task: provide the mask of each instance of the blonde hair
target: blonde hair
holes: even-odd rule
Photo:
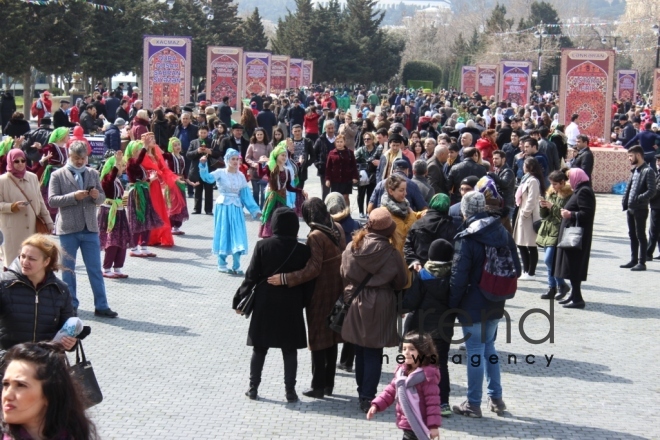
[[[46,270],[49,271],[56,272],[62,268],[61,261],[62,251],[58,245],[44,234],[34,234],[22,242],[21,247],[28,246],[32,246],[40,250],[44,257],[45,258],[50,258],[50,261]]]
[[[144,109],[141,109],[136,113],[136,117],[145,121],[148,121],[149,119],[148,111]]]

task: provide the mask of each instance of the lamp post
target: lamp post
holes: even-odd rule
[[[607,44],[608,40],[609,39],[613,39],[614,43],[613,44],[613,50],[618,53],[618,49],[617,42],[621,37],[617,35],[613,35],[615,36],[605,36],[601,37],[601,42],[603,45]],[[627,39],[623,40],[624,45],[628,46],[631,42]]]
[[[543,38],[548,36],[545,25],[542,20],[538,25],[537,29],[534,33],[534,35],[538,40],[539,38],[538,59],[537,82],[537,84],[540,83],[541,66],[542,52],[542,48]]]
[[[655,63],[656,68],[660,67],[660,25],[656,24],[651,27],[654,32],[658,37],[658,39],[656,49],[656,65]]]

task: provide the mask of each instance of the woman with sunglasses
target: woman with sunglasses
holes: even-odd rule
[[[36,221],[42,221],[48,226],[48,230],[53,231],[53,223],[40,192],[39,180],[35,174],[27,170],[25,153],[16,147],[7,153],[7,172],[0,177],[0,229],[4,234],[4,242],[1,247],[3,256],[3,264],[9,267],[19,254],[22,242],[36,232]],[[37,220],[37,214],[41,220]]]

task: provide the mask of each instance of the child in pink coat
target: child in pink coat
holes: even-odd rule
[[[394,378],[381,394],[372,401],[371,407],[367,414],[369,420],[378,412],[385,411],[396,399],[396,426],[404,431],[403,440],[418,440],[439,438],[439,428],[441,424],[440,399],[438,390],[440,379],[440,374],[438,366],[438,356],[435,345],[430,335],[410,332],[404,337],[402,355],[404,360],[395,370]],[[401,355],[396,357],[399,363],[401,359]]]

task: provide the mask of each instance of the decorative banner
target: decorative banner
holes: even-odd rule
[[[653,107],[655,111],[660,111],[660,68],[654,69],[653,84]]]
[[[531,89],[530,84],[530,78],[532,66],[531,62],[521,61],[504,61],[500,63],[499,93],[498,93],[500,101],[509,101],[516,104],[524,106],[528,103]]]
[[[613,82],[615,54],[614,50],[583,50],[564,48],[562,54],[560,80],[560,123],[569,125],[572,114],[578,114],[579,118],[577,122],[581,133],[593,138],[602,140],[609,139],[611,130],[609,118],[602,116],[611,114],[611,108],[613,92]]]
[[[144,36],[143,45],[143,80],[143,108],[155,109],[160,106],[166,107],[186,104],[189,100],[189,93],[191,89],[191,47],[192,41],[191,37]]]
[[[627,100],[634,103],[637,92],[638,73],[637,70],[619,70],[617,73],[617,89],[616,96],[619,101]]]
[[[476,75],[477,79],[477,92],[486,100],[492,96],[496,96],[498,89],[498,65],[484,64],[477,64],[477,71]]]
[[[289,80],[289,88],[298,88],[302,86],[303,74],[303,59],[291,58],[289,64],[290,67],[289,72],[290,79]]]
[[[239,100],[242,95],[242,85],[243,49],[235,47],[225,47],[209,46],[207,49],[207,99],[214,103],[221,103],[224,96],[229,96],[229,105],[235,109],[240,109]]]
[[[281,55],[272,55],[271,60],[270,72],[271,86],[270,92],[277,95],[289,89],[289,65],[290,57]]]
[[[476,66],[463,66],[461,73],[461,92],[469,95],[476,91],[476,74],[477,70]]]
[[[303,75],[302,85],[306,87],[310,87],[313,81],[313,61],[308,60],[304,60],[303,62],[302,77]]]
[[[243,80],[243,97],[250,98],[252,93],[259,94],[270,91],[270,72],[271,54],[266,52],[244,52],[243,57],[244,61]]]

